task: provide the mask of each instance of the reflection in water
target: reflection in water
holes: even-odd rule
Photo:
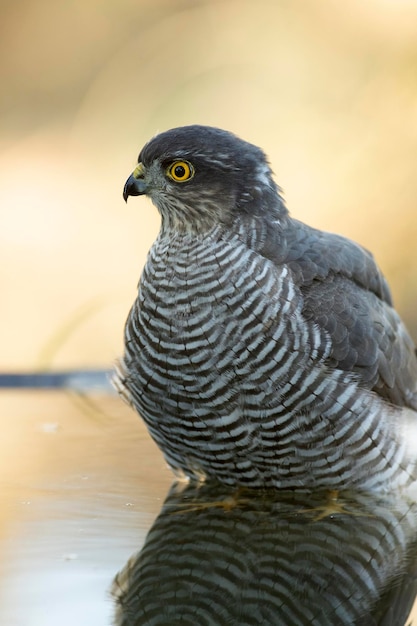
[[[115,579],[112,592],[116,601],[115,625],[237,625],[320,625],[403,626],[411,608],[417,588],[417,504],[399,496],[344,492],[338,496],[334,493],[309,494],[303,493],[250,494],[242,491],[234,494],[222,487],[207,485],[197,487],[190,485],[182,492],[174,485],[139,554],[133,557]]]

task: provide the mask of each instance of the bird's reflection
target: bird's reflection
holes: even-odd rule
[[[160,625],[221,626],[270,625],[279,626],[312,625],[403,626],[410,612],[417,589],[417,504],[407,497],[346,492],[253,494],[248,492],[233,493],[216,485],[189,486],[182,491],[174,484],[139,554],[132,557],[113,583],[117,626]]]

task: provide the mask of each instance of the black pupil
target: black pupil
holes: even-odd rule
[[[186,171],[184,167],[185,166],[177,165],[174,170],[175,176],[178,178],[182,178],[185,176],[186,172]]]

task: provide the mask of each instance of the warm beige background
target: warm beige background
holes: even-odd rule
[[[108,365],[121,351],[122,328],[146,254],[158,227],[158,215],[145,199],[132,199],[126,208],[120,192],[143,143],[158,130],[196,122],[226,127],[266,149],[293,215],[320,227],[345,233],[373,250],[391,282],[398,305],[415,335],[417,217],[414,212],[417,193],[417,3],[411,0],[294,0],[266,1],[78,0],[67,2],[23,0],[2,4],[0,32],[0,195],[1,217],[0,240],[1,285],[0,368],[4,370],[52,366]]]
[[[0,5],[0,370],[110,365],[121,352],[123,326],[147,250],[158,229],[158,214],[144,198],[122,201],[122,189],[143,143],[158,130],[195,122],[223,126],[266,149],[293,215],[319,227],[344,233],[373,250],[391,283],[398,306],[417,339],[417,218],[415,212],[417,192],[417,2],[413,0],[207,0],[21,0]],[[0,486],[1,622],[28,626],[82,623],[90,606],[89,625],[109,623],[100,617],[110,580],[134,550],[139,549],[172,479],[142,422],[117,399],[91,398],[92,407],[59,394],[1,393]]]

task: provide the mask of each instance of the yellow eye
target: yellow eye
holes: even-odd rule
[[[190,179],[194,176],[194,169],[190,162],[183,161],[176,161],[171,164],[167,170],[167,176],[176,182],[184,182]]]

